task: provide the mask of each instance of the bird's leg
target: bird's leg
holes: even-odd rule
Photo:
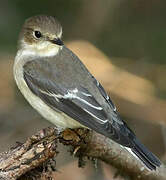
[[[96,171],[98,168],[98,159],[96,158],[92,158],[92,162],[95,169]]]

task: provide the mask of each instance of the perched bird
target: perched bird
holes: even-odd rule
[[[46,119],[62,129],[69,128],[75,128],[82,127],[91,129],[111,139],[121,145],[131,150],[150,170],[154,170],[161,164],[158,158],[154,155],[143,145],[140,142],[132,131],[118,115],[116,108],[100,83],[96,80],[82,63],[78,57],[64,45],[61,39],[62,35],[62,28],[61,26],[55,17],[44,15],[37,15],[26,20],[20,33],[18,44],[18,50],[14,64],[14,75],[17,86],[30,104]]]

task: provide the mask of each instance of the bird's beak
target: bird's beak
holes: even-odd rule
[[[62,40],[60,38],[56,38],[52,40],[49,41],[52,42],[52,43],[60,46],[64,45]]]

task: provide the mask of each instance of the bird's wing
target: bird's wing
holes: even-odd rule
[[[23,67],[23,71],[24,79],[27,85],[33,93],[37,96],[50,107],[56,111],[57,110],[63,112],[77,121],[95,131],[106,136],[120,144],[124,146],[129,147],[132,152],[150,169],[154,169],[161,164],[159,160],[148,150],[141,144],[134,134],[120,118],[113,103],[101,85],[88,71],[84,65],[80,61],[71,51],[64,47],[62,52],[58,54],[58,60],[54,57],[53,59],[49,58],[42,58],[27,62]],[[69,58],[62,58],[67,56]],[[76,71],[75,74],[71,72]]]
[[[90,128],[106,136],[123,145],[128,147],[132,146],[131,139],[129,138],[129,134],[133,135],[124,123],[124,122],[118,119],[119,118],[116,113],[116,109],[112,102],[106,93],[101,85],[93,78],[94,82],[98,88],[100,92],[107,102],[111,107],[113,109],[112,120],[108,118],[107,114],[101,105],[96,100],[92,94],[85,88],[81,86],[73,87],[68,87],[54,81],[48,72],[41,71],[40,68],[35,66],[35,62],[33,65],[29,63],[29,67],[28,64],[24,65],[24,78],[28,86],[34,94],[41,98],[46,104],[55,110],[59,110],[76,120],[81,124]]]

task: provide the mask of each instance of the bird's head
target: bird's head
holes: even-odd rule
[[[58,50],[62,49],[63,43],[61,39],[62,35],[62,28],[60,24],[55,17],[51,16],[43,15],[39,15],[30,18],[26,20],[22,28],[19,38],[18,45],[19,49],[23,49],[28,50],[38,55],[45,56],[51,56],[55,55],[60,51]]]

